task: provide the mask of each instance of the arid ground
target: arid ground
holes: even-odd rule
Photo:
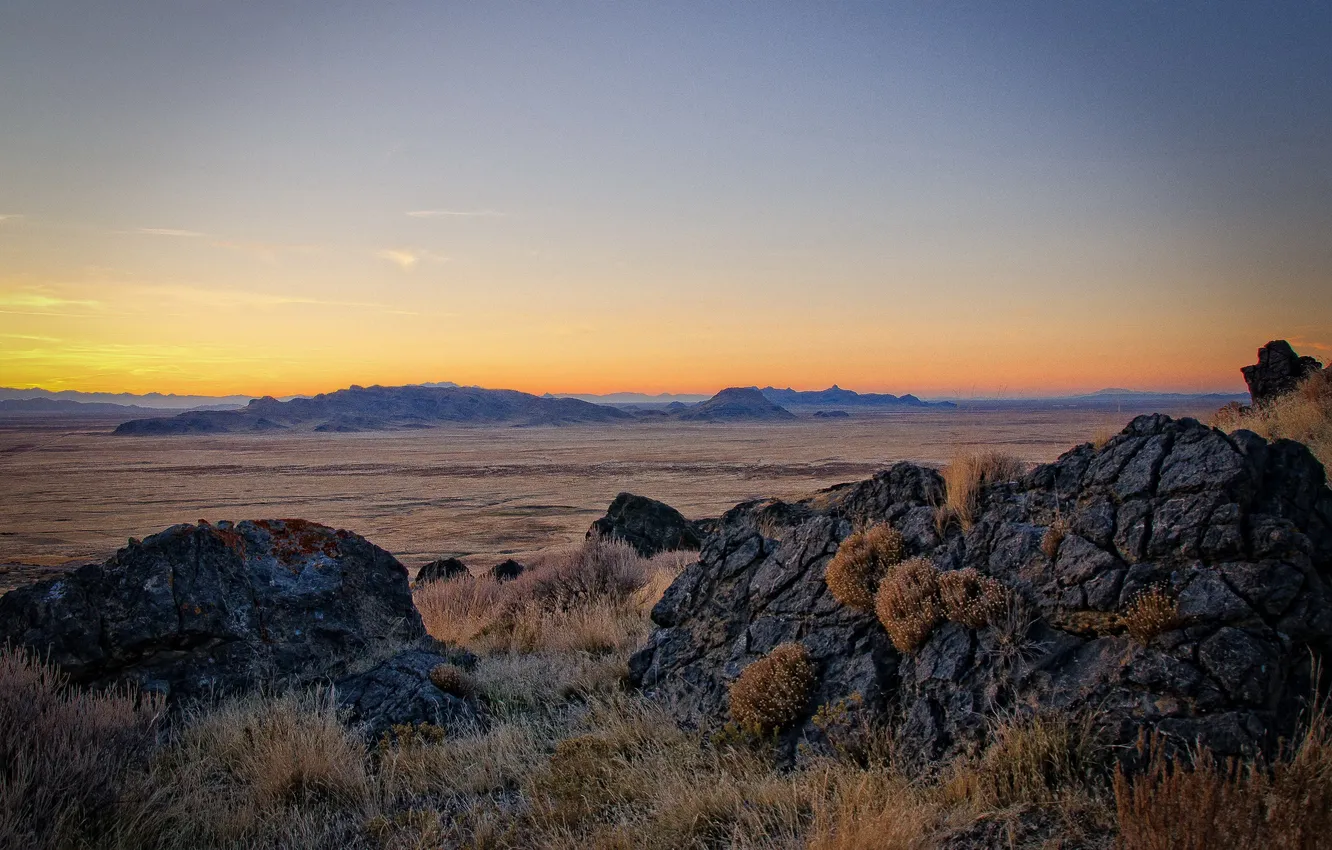
[[[556,428],[445,428],[411,432],[147,438],[111,437],[108,422],[0,423],[0,588],[21,584],[59,567],[107,557],[129,537],[143,537],[177,522],[270,517],[301,517],[356,531],[398,555],[410,568],[442,555],[468,556],[481,567],[503,556],[519,556],[576,539],[622,489],[662,499],[692,517],[715,515],[743,499],[763,496],[796,497],[822,487],[863,477],[899,459],[944,464],[955,451],[976,446],[994,447],[1034,463],[1051,460],[1071,446],[1122,427],[1132,414],[1092,410],[965,410],[861,415],[850,419],[773,425],[713,425],[666,423]],[[1207,419],[1212,410],[1178,409],[1164,412]]]

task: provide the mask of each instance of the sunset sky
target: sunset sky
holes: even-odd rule
[[[1239,370],[1269,338],[1288,338],[1301,353],[1332,359],[1332,4],[1323,2],[777,3],[365,3],[79,3],[8,0],[0,8],[0,386],[109,391],[287,395],[359,385],[446,381],[540,392],[711,392],[726,385],[829,386],[934,396],[1046,394],[1114,386],[1182,391],[1243,389]]]

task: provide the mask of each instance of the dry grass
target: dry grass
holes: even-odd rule
[[[74,690],[63,675],[18,650],[0,649],[0,847],[49,848],[77,846],[106,827],[106,812],[116,803],[127,775],[147,757],[155,742],[161,707],[159,700],[116,691],[93,695]]]
[[[894,566],[880,585],[876,596],[875,611],[895,647],[901,652],[908,653],[914,651],[944,617],[944,607],[939,595],[939,572],[927,559],[916,557]]]
[[[859,773],[829,769],[826,776],[826,785],[814,799],[812,824],[809,831],[808,850],[926,850],[938,845],[937,838],[942,812],[937,802],[897,774],[888,771]]]
[[[1115,774],[1114,787],[1122,850],[1208,850],[1219,846],[1241,850],[1312,850],[1332,846],[1332,730],[1322,704],[1315,704],[1302,738],[1289,757],[1277,759],[1273,764],[1218,763],[1209,752],[1195,752],[1189,757],[1168,758],[1159,740],[1145,746],[1150,761],[1144,774],[1129,779],[1121,770]]]
[[[1084,795],[1094,776],[1100,754],[1089,717],[1072,718],[1059,714],[1039,714],[1031,717],[1003,717],[993,724],[988,746],[976,762],[959,765],[948,786],[948,792],[986,810],[1028,805],[1052,805],[1068,802],[1070,796]]]
[[[971,527],[978,513],[980,494],[985,486],[1013,480],[1025,473],[1026,465],[1022,461],[1010,455],[994,451],[983,451],[957,454],[942,471],[946,488],[946,503],[939,508],[937,523],[941,532],[951,522],[956,521],[965,531]]]
[[[1069,531],[1069,524],[1066,518],[1061,515],[1057,515],[1042,537],[1041,550],[1052,561],[1057,557],[1063,540]]]
[[[884,522],[853,533],[842,541],[834,557],[829,561],[825,573],[825,582],[833,596],[843,604],[861,611],[872,611],[874,607],[874,596],[880,582],[890,567],[902,561],[906,555],[906,545],[902,534]]]
[[[477,695],[478,689],[474,678],[465,669],[453,664],[446,663],[435,666],[429,674],[430,680],[437,688],[445,693],[464,699],[472,698]]]
[[[755,735],[767,735],[793,723],[806,710],[810,691],[815,681],[815,670],[805,647],[797,643],[787,643],[776,647],[761,659],[748,666],[732,684],[729,691],[731,716],[742,729]]]
[[[1159,634],[1174,628],[1178,623],[1178,602],[1167,588],[1160,586],[1153,586],[1138,594],[1128,605],[1121,619],[1130,636],[1141,645],[1146,645]]]
[[[1325,468],[1332,468],[1332,372],[1322,370],[1308,376],[1293,390],[1264,407],[1245,410],[1233,403],[1222,408],[1213,416],[1211,424],[1229,433],[1241,429],[1250,430],[1269,440],[1283,438],[1299,441],[1307,445]]]
[[[981,575],[973,568],[941,572],[938,577],[939,592],[946,616],[949,620],[974,629],[982,629],[1003,615],[1006,609],[1007,590],[1003,584],[994,578]]]

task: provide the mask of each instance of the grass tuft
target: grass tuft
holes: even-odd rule
[[[1157,585],[1149,588],[1138,594],[1128,605],[1122,617],[1122,621],[1130,636],[1140,644],[1146,646],[1157,635],[1174,628],[1178,625],[1178,601],[1165,587]]]
[[[944,609],[939,592],[939,572],[927,559],[916,557],[903,562],[893,567],[878,589],[875,605],[876,614],[897,650],[904,653],[913,652],[944,617]]]
[[[939,507],[936,516],[936,524],[941,532],[952,522],[956,521],[964,531],[970,529],[978,515],[980,494],[985,486],[1014,480],[1025,473],[1026,464],[1010,455],[994,451],[957,454],[942,472],[947,492],[945,504]]]

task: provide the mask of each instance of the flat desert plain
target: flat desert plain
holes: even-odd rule
[[[948,411],[858,414],[838,421],[805,418],[789,424],[700,424],[651,421],[613,426],[441,428],[402,432],[144,437],[111,437],[112,421],[0,422],[0,589],[48,576],[58,569],[108,557],[130,537],[143,537],[179,522],[299,517],[358,532],[393,553],[412,569],[433,558],[457,554],[475,568],[578,540],[618,492],[626,490],[664,500],[691,517],[714,516],[742,500],[757,497],[795,498],[832,484],[860,479],[901,459],[943,465],[955,453],[977,448],[998,449],[1034,463],[1048,461],[1080,442],[1120,430],[1133,414],[1095,409],[963,409]],[[1207,419],[1212,409],[1182,408],[1161,411]]]

